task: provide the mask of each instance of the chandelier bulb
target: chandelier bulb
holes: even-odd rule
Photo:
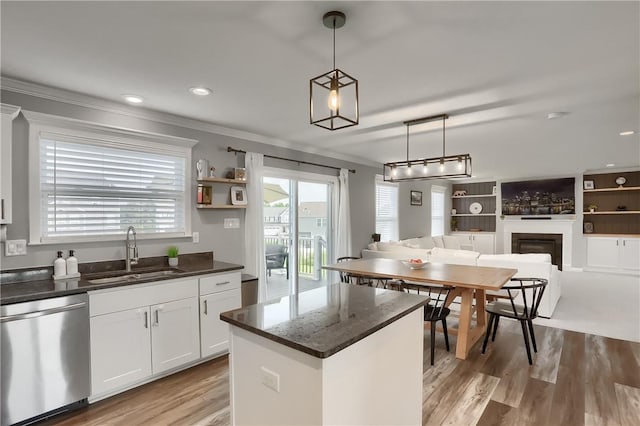
[[[413,171],[412,169],[412,165],[410,162],[408,165],[407,171],[407,175],[410,176],[411,176]]]
[[[332,78],[330,84],[330,90],[328,98],[328,106],[331,111],[335,113],[338,109],[340,105],[340,102],[338,88],[338,81],[336,78]]]
[[[440,165],[439,170],[440,172],[444,172],[445,167],[444,162],[444,158],[441,158],[440,161]]]
[[[458,157],[458,170],[462,170],[463,168],[463,166],[462,157]]]
[[[423,169],[423,173],[425,173],[425,175],[428,171],[428,164],[426,160],[424,162]]]
[[[395,164],[392,167],[391,172],[391,176],[394,177],[397,175],[397,168]]]

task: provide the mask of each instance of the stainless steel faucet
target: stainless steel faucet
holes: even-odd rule
[[[137,244],[136,231],[133,226],[129,226],[127,230],[126,239],[126,271],[129,272],[131,271],[131,265],[135,265],[138,264],[138,251]],[[131,242],[130,237],[130,233],[134,234],[133,235],[133,245]],[[133,253],[133,257],[131,257],[131,253]]]

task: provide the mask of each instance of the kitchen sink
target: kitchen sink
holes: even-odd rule
[[[89,279],[88,282],[94,284],[105,284],[126,282],[164,277],[178,275],[184,272],[182,270],[174,269],[162,269],[164,270],[143,272],[127,273],[121,275],[111,276],[101,278]]]

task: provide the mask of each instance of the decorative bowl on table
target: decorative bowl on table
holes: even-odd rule
[[[401,261],[403,264],[411,269],[423,269],[429,263],[425,261],[420,259],[412,259],[410,260],[403,260]],[[418,263],[417,260],[421,260]]]

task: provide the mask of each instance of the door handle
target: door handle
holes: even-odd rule
[[[619,240],[616,240],[616,246],[619,246]]]
[[[0,202],[0,209],[1,211],[0,218],[3,219],[5,218],[5,208],[4,198],[2,198]]]
[[[626,240],[623,240],[623,246],[626,246]]]
[[[204,300],[204,315],[208,315],[208,305],[207,300]]]
[[[84,302],[74,304],[42,310],[20,314],[11,315],[5,316],[0,317],[0,322],[8,322],[17,320],[34,318],[46,315],[68,311],[81,308],[87,304]]]
[[[155,326],[159,326],[159,312],[161,308],[157,308],[154,312],[155,316],[155,320],[154,324]]]
[[[148,311],[145,311],[144,314],[144,328],[149,328],[148,325]]]
[[[216,286],[219,286],[226,285],[230,284],[230,281],[223,281],[225,282],[220,282],[216,283]]]

